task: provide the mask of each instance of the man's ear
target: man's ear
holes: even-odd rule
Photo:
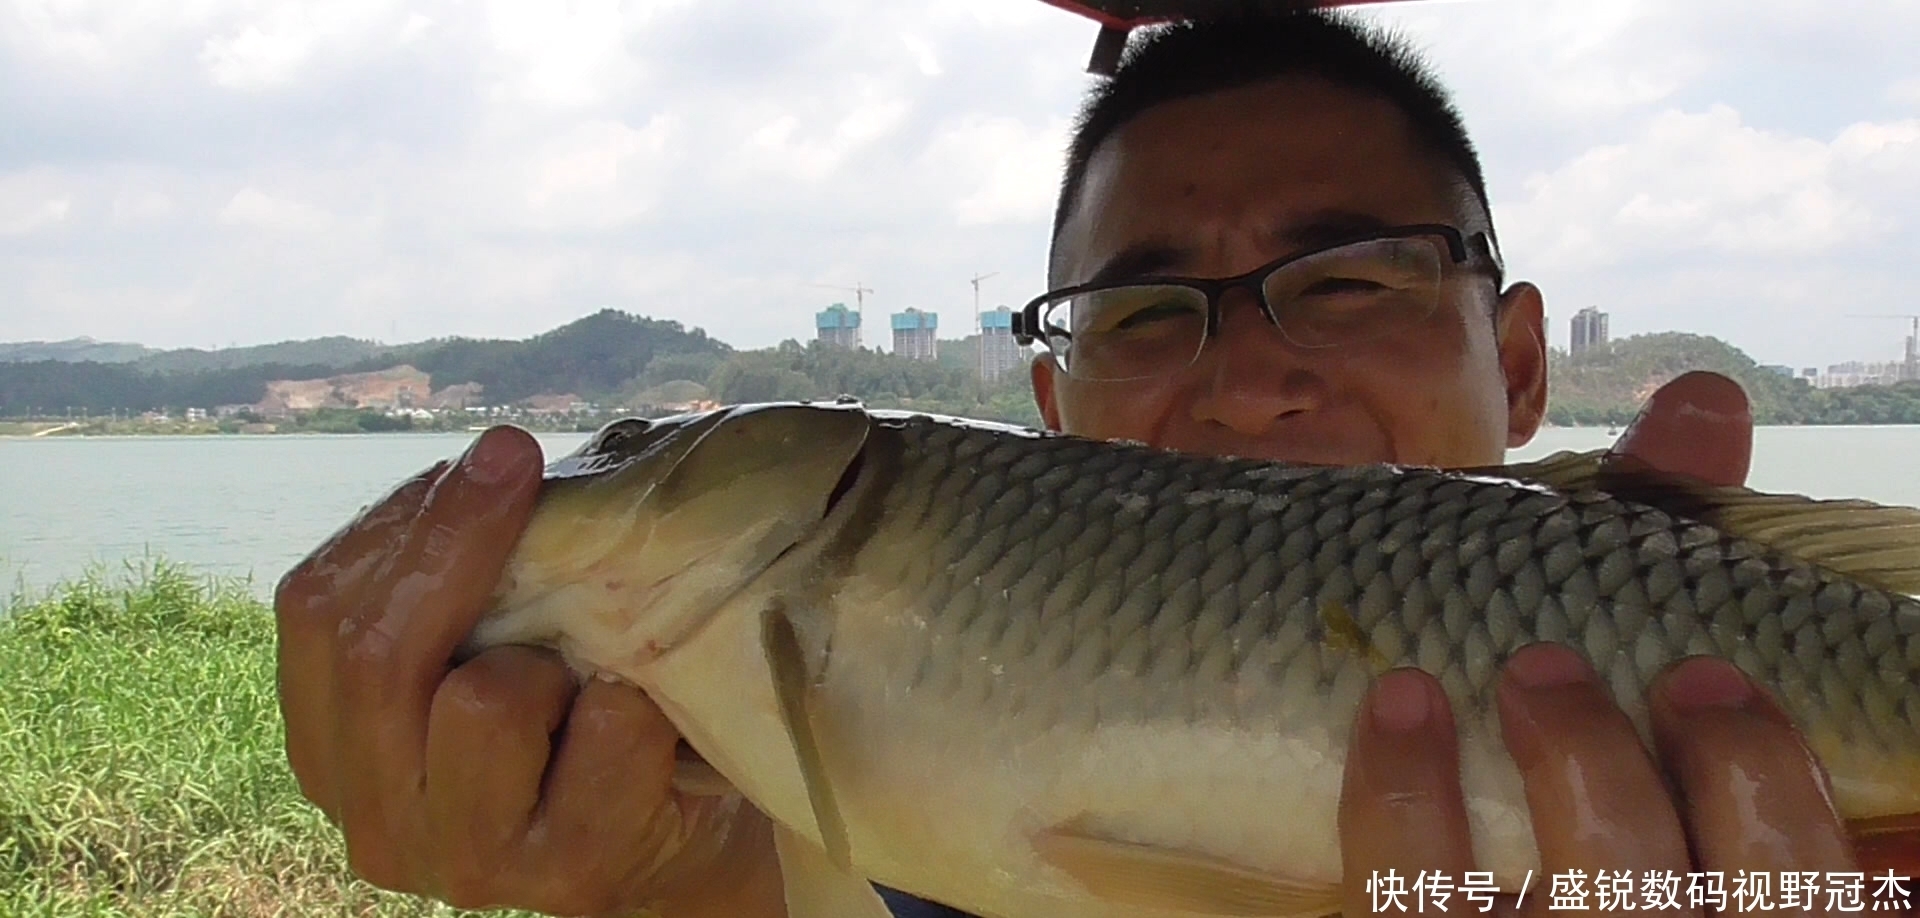
[[[1058,369],[1050,353],[1041,353],[1034,357],[1029,363],[1030,382],[1035,400],[1047,430],[1057,432],[1061,431],[1058,401],[1053,382]]]
[[[1543,422],[1548,402],[1548,360],[1544,329],[1544,306],[1541,291],[1531,283],[1521,282],[1512,285],[1500,297],[1495,320],[1496,345],[1506,389],[1509,418],[1509,448],[1518,448],[1530,441]]]

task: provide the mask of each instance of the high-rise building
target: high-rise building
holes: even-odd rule
[[[835,303],[816,315],[817,340],[825,345],[853,350],[861,347],[860,314],[847,308],[843,303]]]
[[[1600,311],[1594,307],[1587,307],[1578,312],[1571,321],[1570,355],[1577,356],[1589,350],[1605,349],[1609,340],[1608,324],[1609,314]]]
[[[937,314],[913,308],[909,309],[891,316],[894,353],[899,356],[921,360],[937,360]]]
[[[979,313],[981,332],[979,342],[979,375],[983,382],[994,382],[1007,373],[1024,366],[1024,353],[1013,333],[1013,311],[1004,305],[993,310]]]

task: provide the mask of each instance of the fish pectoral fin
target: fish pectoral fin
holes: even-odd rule
[[[1799,495],[1762,492],[1743,487],[1713,485],[1692,478],[1665,474],[1631,460],[1607,461],[1605,450],[1580,453],[1562,452],[1534,462],[1462,471],[1533,481],[1568,492],[1596,490],[1704,524],[1892,593],[1920,594],[1920,509],[1885,505],[1862,500],[1820,500]]]
[[[676,756],[671,781],[674,791],[685,795],[700,797],[724,797],[739,793],[735,785],[710,763],[683,742],[676,749]]]
[[[1341,911],[1341,891],[1338,885],[1296,881],[1245,868],[1207,856],[1096,837],[1066,829],[1042,831],[1032,842],[1042,861],[1067,873],[1091,893],[1120,907],[1180,910],[1210,915],[1268,918],[1318,918]]]
[[[1846,825],[1858,866],[1870,876],[1884,876],[1889,872],[1906,877],[1920,877],[1920,812],[1899,815],[1847,820]]]
[[[827,858],[842,871],[851,867],[850,847],[845,826],[832,792],[813,726],[812,707],[812,683],[794,625],[783,607],[776,602],[762,612],[762,642],[772,675],[781,718],[786,725]]]
[[[891,918],[891,913],[870,882],[832,863],[826,852],[809,840],[776,822],[774,826],[774,838],[781,871],[785,899],[789,918]]]

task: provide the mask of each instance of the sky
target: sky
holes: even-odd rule
[[[608,307],[695,325],[741,348],[812,337],[813,313],[864,285],[868,343],[884,337],[886,314],[911,307],[939,312],[943,338],[971,332],[975,275],[982,307],[1018,306],[1043,290],[1049,216],[1096,26],[1037,0],[325,0],[0,0],[0,342],[90,337],[167,347],[214,347],[341,334],[396,342],[441,336],[526,337]],[[1511,273],[1545,290],[1553,344],[1566,347],[1569,317],[1587,305],[1609,312],[1614,337],[1672,329],[1723,336],[1762,361],[1800,367],[1899,358],[1906,322],[1850,315],[1920,312],[1920,4],[1909,0],[1411,0],[1366,9],[1425,49],[1465,115],[1486,164],[1495,218]]]

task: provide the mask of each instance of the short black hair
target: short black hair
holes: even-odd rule
[[[1482,166],[1456,107],[1420,56],[1405,39],[1346,14],[1301,8],[1298,2],[1266,3],[1248,0],[1229,13],[1147,29],[1130,44],[1115,72],[1091,89],[1075,124],[1051,236],[1054,247],[1077,201],[1088,164],[1100,144],[1131,119],[1160,104],[1287,76],[1309,76],[1385,98],[1405,115],[1416,137],[1467,182],[1488,220],[1489,239],[1494,238]]]

